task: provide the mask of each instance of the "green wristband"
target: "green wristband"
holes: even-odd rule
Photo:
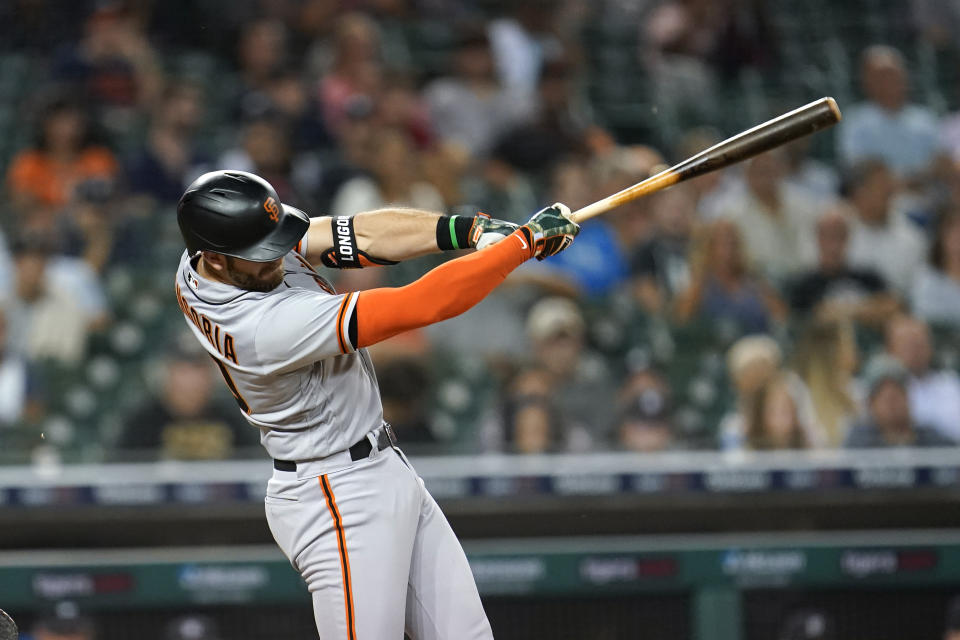
[[[457,250],[470,248],[469,235],[474,222],[473,218],[461,216],[441,216],[438,220],[436,230],[437,247],[442,250]]]

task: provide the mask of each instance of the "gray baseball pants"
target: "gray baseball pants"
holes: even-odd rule
[[[441,510],[398,448],[373,449],[368,457],[354,462],[346,451],[320,460],[297,464],[297,471],[275,471],[268,484],[265,506],[267,520],[276,542],[306,582],[312,597],[317,626],[321,640],[402,640],[405,631],[413,640],[492,640],[492,634],[466,556]]]

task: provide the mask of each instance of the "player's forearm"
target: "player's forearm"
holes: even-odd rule
[[[451,318],[466,311],[478,303],[506,278],[508,274],[533,255],[530,244],[520,232],[516,232],[505,240],[485,250],[450,261],[432,270],[416,281],[404,287],[375,289],[361,292],[358,297],[355,313],[356,325],[356,347],[369,346],[403,332]]]
[[[354,216],[354,229],[359,248],[368,254],[392,261],[401,261],[440,251],[437,241],[437,226],[442,214],[423,210],[400,208],[386,208],[360,213]]]
[[[320,263],[337,269],[389,264],[444,250],[463,249],[474,246],[474,239],[469,236],[474,228],[474,217],[446,216],[436,212],[405,208],[386,208],[360,213],[351,217],[343,216],[312,218],[306,244],[306,257],[312,263]]]

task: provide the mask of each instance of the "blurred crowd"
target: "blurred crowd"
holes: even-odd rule
[[[478,211],[517,222],[556,200],[575,209],[636,182],[725,138],[722,94],[747,73],[777,76],[780,46],[768,3],[703,0],[531,0],[519,3],[478,0],[87,1],[9,0],[0,10],[1,49],[30,62],[29,92],[13,89],[3,105],[26,135],[6,159],[0,264],[0,425],[37,434],[25,447],[40,447],[59,401],[50,370],[97,378],[91,359],[126,341],[117,328],[124,296],[110,295],[118,273],[172,275],[178,254],[158,252],[185,184],[212,167],[253,171],[271,181],[282,199],[315,215],[352,214],[392,203],[472,216]],[[905,55],[892,45],[872,44],[860,50],[843,122],[830,131],[636,202],[587,223],[571,249],[543,263],[525,265],[488,299],[462,317],[374,347],[386,415],[406,442],[433,450],[540,452],[553,451],[951,446],[960,441],[960,117],[917,100]],[[148,336],[142,366],[123,370],[148,379],[148,391],[91,433],[105,457],[225,458],[256,446],[257,434],[228,402],[210,360],[190,347],[165,278],[147,277],[136,286],[155,286],[172,320]],[[589,27],[631,24],[637,46],[625,53],[647,81],[645,128],[625,129],[596,107]],[[331,274],[341,291],[403,283],[437,263],[438,257],[396,267]],[[936,46],[955,47],[958,20],[931,18],[957,4],[913,1],[915,37]]]

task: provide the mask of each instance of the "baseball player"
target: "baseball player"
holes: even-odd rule
[[[187,189],[178,204],[178,221],[186,246],[176,276],[176,297],[192,331],[215,361],[246,419],[260,430],[262,444],[274,460],[274,474],[268,482],[264,508],[273,537],[310,588],[319,635],[328,640],[400,640],[405,630],[413,640],[470,640],[493,638],[467,560],[449,524],[400,449],[392,429],[384,422],[376,378],[366,347],[403,332],[456,316],[479,302],[525,260],[556,254],[570,244],[580,228],[567,218],[570,209],[559,203],[539,212],[521,227],[485,217],[449,217],[425,211],[389,208],[345,217],[308,218],[304,212],[281,203],[274,189],[260,177],[235,170],[204,174]],[[483,250],[445,263],[407,286],[338,294],[311,264],[340,268],[387,264],[436,251],[488,246]]]

